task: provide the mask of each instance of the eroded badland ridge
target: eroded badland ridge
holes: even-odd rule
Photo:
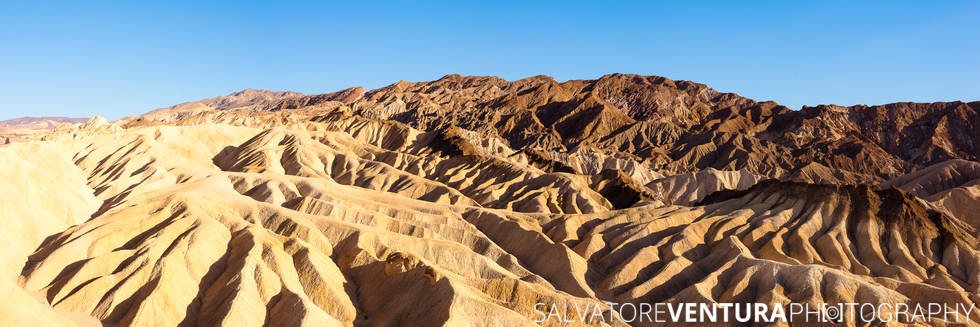
[[[0,261],[0,317],[13,324],[216,325],[535,325],[535,304],[676,303],[698,302],[823,303],[980,303],[980,183],[978,102],[900,103],[876,106],[815,106],[796,110],[713,90],[707,85],[652,76],[613,74],[596,79],[560,82],[543,75],[510,82],[499,78],[449,75],[432,82],[400,82],[370,91],[357,87],[321,95],[251,90],[156,110],[113,122],[97,119],[48,131],[41,140],[0,145],[1,242],[6,248]],[[980,311],[958,321],[980,324]],[[924,324],[941,325],[952,321],[936,319]]]

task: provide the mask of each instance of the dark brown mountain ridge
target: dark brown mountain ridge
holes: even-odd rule
[[[609,74],[594,80],[572,80],[561,82],[547,76],[536,76],[512,81],[490,76],[463,76],[452,74],[430,82],[400,82],[370,91],[357,88],[319,95],[287,95],[241,104],[240,108],[263,111],[296,110],[314,116],[336,111],[371,118],[397,121],[422,130],[447,130],[455,127],[502,139],[515,149],[539,149],[547,151],[570,152],[586,149],[648,163],[660,171],[679,173],[706,169],[733,170],[743,169],[774,178],[822,183],[877,183],[926,166],[951,159],[977,160],[977,146],[980,141],[977,112],[980,102],[895,103],[875,106],[860,105],[852,106],[822,105],[793,110],[772,101],[761,102],[732,93],[719,92],[706,85],[688,81],[676,81],[663,77],[626,74]]]

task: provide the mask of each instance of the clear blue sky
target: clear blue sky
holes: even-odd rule
[[[51,2],[4,0],[0,7],[0,120],[27,115],[89,116],[99,114],[114,119],[185,101],[220,95],[248,87],[321,93],[358,85],[373,89],[400,80],[432,80],[449,73],[469,75],[495,75],[511,80],[544,73],[560,80],[593,78],[612,72],[650,74],[705,83],[719,90],[733,92],[760,100],[774,100],[794,108],[807,104],[873,104],[902,101],[980,100],[980,3],[964,1],[875,2],[719,1],[636,2],[516,1],[475,1],[469,4],[436,1],[359,4],[355,3],[222,1],[112,3],[97,1]]]

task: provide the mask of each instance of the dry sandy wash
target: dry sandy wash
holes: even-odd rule
[[[431,83],[400,83],[371,92],[357,89],[312,96],[251,90],[168,108],[110,123],[100,119],[47,133],[42,140],[0,145],[0,324],[36,326],[86,325],[147,326],[432,326],[535,326],[535,305],[686,302],[839,303],[980,303],[980,165],[969,154],[977,139],[949,140],[951,133],[916,138],[915,149],[848,133],[843,120],[863,118],[836,107],[811,116],[779,118],[773,106],[666,79],[616,75],[598,80],[556,83],[542,76],[510,83],[452,76]],[[477,121],[465,109],[509,101],[530,111]],[[604,98],[599,84],[615,82],[626,90]],[[790,134],[831,142],[778,141]],[[931,125],[960,126],[957,120],[943,116]],[[587,132],[570,130],[564,122],[587,125]],[[976,126],[974,104],[963,109]],[[791,149],[807,155],[771,157]],[[974,311],[968,324],[980,324],[980,312]],[[567,325],[551,319],[545,325]]]

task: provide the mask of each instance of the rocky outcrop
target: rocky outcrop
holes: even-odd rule
[[[972,227],[975,235],[980,235],[980,211],[977,205],[980,201],[980,163],[962,160],[949,160],[894,179],[880,185],[884,188],[894,188],[916,195],[935,208],[942,211],[967,223]]]
[[[767,178],[744,170],[736,171],[721,171],[710,168],[698,172],[675,175],[655,180],[646,185],[658,199],[665,203],[690,206],[702,200],[713,193],[725,190],[744,190]]]

